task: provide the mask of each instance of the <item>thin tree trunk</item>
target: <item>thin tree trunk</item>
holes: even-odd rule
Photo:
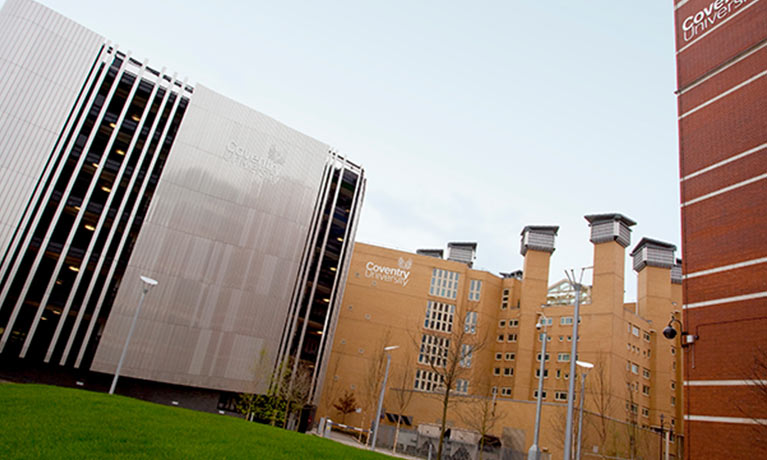
[[[396,451],[400,426],[401,415],[398,415],[394,439],[394,442],[392,452],[396,454]]]
[[[446,417],[448,408],[449,398],[449,388],[447,388],[445,394],[443,401],[442,419],[440,436],[438,446],[437,460],[442,460],[442,455],[443,445],[446,423]]]

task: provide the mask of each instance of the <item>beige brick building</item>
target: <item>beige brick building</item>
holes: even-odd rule
[[[475,349],[463,355],[456,381],[450,390],[455,396],[446,417],[454,432],[477,431],[471,420],[481,400],[491,400],[497,419],[489,432],[507,448],[526,452],[532,443],[542,336],[536,325],[542,312],[548,336],[545,364],[540,446],[556,458],[562,455],[571,355],[574,293],[567,283],[548,279],[558,227],[528,226],[521,233],[522,270],[498,275],[472,268],[476,243],[450,243],[445,258],[440,250],[421,250],[416,254],[359,243],[355,245],[318,415],[368,429],[374,416],[385,358],[384,347],[398,345],[391,353],[391,368],[387,384],[382,424],[389,424],[401,414],[404,429],[426,432],[442,420],[441,394],[445,391],[433,369],[447,356],[448,340],[464,340]],[[680,352],[660,334],[681,302],[681,274],[673,245],[645,238],[630,252],[638,275],[637,303],[624,303],[624,267],[633,221],[619,214],[587,215],[594,250],[592,286],[585,286],[581,294],[578,360],[595,363],[586,380],[583,459],[587,453],[631,457],[631,453],[657,459],[662,439],[653,428],[659,427],[663,416],[665,429],[682,432]],[[332,406],[346,393],[353,393],[359,411],[343,415]],[[680,443],[669,435],[669,451],[672,457],[680,456]],[[407,394],[412,396],[405,408],[402,401]],[[580,377],[575,388],[580,396]]]

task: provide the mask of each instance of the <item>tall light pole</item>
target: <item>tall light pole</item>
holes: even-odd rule
[[[391,358],[391,354],[387,352],[400,348],[398,346],[388,346],[383,349],[386,351],[387,359],[385,374],[380,393],[374,426],[371,445],[371,449],[375,450],[375,446],[377,434],[380,422],[381,413],[385,390],[387,381]]]
[[[576,454],[576,460],[581,460],[581,448],[582,432],[583,410],[584,402],[585,384],[585,380],[589,370],[593,368],[594,364],[588,362],[582,361],[576,361],[577,366],[581,367],[583,370],[581,376],[581,381],[582,381],[579,407],[579,413],[578,436]]]
[[[575,292],[573,324],[572,329],[572,338],[569,387],[568,394],[565,438],[563,459],[570,460],[572,456],[572,440],[575,382],[576,361],[577,355],[578,334],[579,318],[580,296],[582,286],[581,282],[586,268],[581,269],[580,279],[576,281],[573,269],[569,273],[565,271],[569,283],[573,288]]]
[[[529,449],[527,459],[530,460],[540,460],[539,436],[541,415],[543,383],[545,367],[547,336],[547,332],[548,318],[541,312],[539,315],[539,319],[536,325],[537,330],[544,329],[541,335],[542,341],[542,347],[539,371],[539,378],[536,405],[536,410],[534,434],[534,438],[533,443]]]
[[[114,394],[114,392],[127,351],[130,341],[136,325],[137,321],[145,296],[151,288],[159,283],[155,280],[144,276],[140,276],[142,283],[142,292],[138,306],[134,314],[130,328],[117,366],[109,392],[109,394]]]

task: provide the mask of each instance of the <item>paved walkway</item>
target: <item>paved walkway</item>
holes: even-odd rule
[[[354,436],[338,432],[331,431],[329,435],[326,439],[328,439],[353,447],[366,450],[371,450],[368,446],[362,443]],[[399,453],[394,453],[389,449],[376,448],[375,452],[395,458],[399,458],[411,460],[424,460],[419,457],[415,457]],[[312,434],[319,437],[319,434],[313,431]]]

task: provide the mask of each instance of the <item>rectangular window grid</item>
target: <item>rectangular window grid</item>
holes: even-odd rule
[[[433,391],[442,387],[442,383],[440,375],[432,371],[417,369],[415,378],[414,389],[421,391]]]
[[[470,368],[472,361],[472,346],[464,343],[461,347],[461,355],[459,363],[460,366],[466,368]]]
[[[470,311],[466,313],[465,324],[464,328],[466,333],[474,334],[476,333],[478,318],[478,313]]]
[[[458,284],[460,273],[434,268],[429,291],[430,295],[448,298],[455,299],[457,295]]]
[[[443,367],[446,365],[450,340],[446,338],[423,334],[418,361],[419,363]]]
[[[480,301],[480,295],[482,284],[482,280],[470,280],[470,285],[468,297],[468,301]]]
[[[455,309],[455,305],[432,301],[428,301],[426,309],[424,328],[445,332],[452,332],[453,321]]]

